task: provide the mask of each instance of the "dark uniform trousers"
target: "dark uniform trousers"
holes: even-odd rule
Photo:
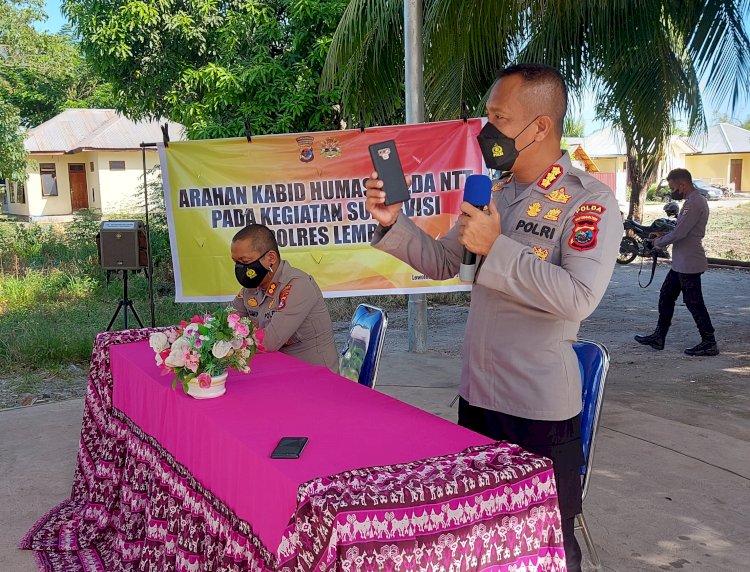
[[[676,272],[670,269],[661,288],[658,308],[659,312],[658,327],[664,335],[669,330],[674,312],[675,302],[682,291],[683,301],[691,313],[700,333],[703,339],[715,333],[702,294],[701,273],[690,274]]]
[[[561,515],[564,546],[568,572],[577,572],[581,570],[582,553],[574,533],[575,516],[582,511],[582,493],[580,469],[584,462],[581,435],[581,419],[580,414],[568,420],[558,421],[530,420],[474,406],[460,397],[459,404],[458,424],[493,439],[507,441],[518,445],[529,452],[549,458],[553,461],[553,469],[558,491],[558,499]]]

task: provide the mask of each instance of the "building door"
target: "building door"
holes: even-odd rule
[[[742,167],[742,159],[731,159],[730,164],[730,182],[733,182],[735,191],[741,191],[742,189],[741,183]]]
[[[81,209],[88,208],[89,204],[88,199],[87,184],[85,164],[69,164],[69,178],[72,210],[77,211]]]

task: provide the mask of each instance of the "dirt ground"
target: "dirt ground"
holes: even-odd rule
[[[607,392],[607,400],[647,413],[750,440],[750,271],[712,268],[703,277],[704,296],[717,332],[721,355],[707,358],[691,358],[683,354],[683,349],[700,341],[688,310],[679,301],[666,349],[660,352],[633,342],[633,334],[651,332],[656,322],[659,287],[669,267],[665,264],[659,266],[653,283],[647,290],[638,287],[639,261],[629,265],[616,267],[611,283],[598,309],[581,326],[580,337],[600,341],[610,349],[612,361]],[[0,409],[31,405],[80,397],[84,395],[86,371],[68,365],[55,372],[39,372],[0,381]],[[438,306],[428,309],[428,352],[454,356],[459,361],[468,306]],[[407,310],[390,311],[385,351],[405,351],[407,347]],[[334,323],[338,347],[342,345],[348,329],[347,321]],[[642,281],[647,281],[649,268],[644,264]]]
[[[683,350],[701,341],[691,316],[680,299],[675,312],[674,323],[662,352],[638,344],[632,339],[636,333],[650,333],[656,324],[659,287],[670,266],[659,265],[653,284],[645,290],[638,286],[639,262],[629,265],[616,267],[611,283],[599,307],[582,325],[579,337],[599,341],[608,347],[612,358],[605,399],[636,410],[750,441],[750,271],[712,268],[703,277],[704,296],[715,327],[721,354],[714,357],[694,358],[684,355]],[[429,309],[428,318],[428,351],[452,355],[460,360],[460,346],[469,307],[443,306]],[[384,352],[407,349],[407,312],[389,312],[389,323]],[[644,265],[644,284],[647,280],[649,268]],[[345,324],[338,324],[341,337],[345,331]]]

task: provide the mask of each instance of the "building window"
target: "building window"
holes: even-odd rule
[[[126,169],[125,165],[125,161],[109,161],[109,169],[112,171],[123,171]]]
[[[40,170],[42,182],[42,196],[58,196],[58,191],[56,175],[56,165],[53,163],[40,163]]]
[[[93,172],[94,172],[95,168],[94,166],[94,162],[92,160],[90,163],[90,171]]]
[[[11,201],[21,204],[26,204],[25,189],[25,183],[19,182],[14,182],[13,186],[15,190],[15,201]]]

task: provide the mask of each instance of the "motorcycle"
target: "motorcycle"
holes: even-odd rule
[[[623,223],[625,234],[621,241],[617,264],[629,264],[638,256],[646,258],[658,258],[671,259],[668,251],[664,248],[653,246],[653,240],[648,237],[653,233],[668,233],[676,227],[676,218],[679,212],[679,206],[673,201],[663,207],[667,217],[658,218],[649,225],[643,225],[631,219],[625,219]]]

